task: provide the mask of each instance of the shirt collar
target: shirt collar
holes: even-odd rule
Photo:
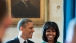
[[[25,5],[27,8],[28,4],[27,3],[22,0],[22,1]]]
[[[28,43],[27,40],[25,40],[21,37],[18,35],[18,40],[19,38],[20,43],[23,43],[25,41]]]

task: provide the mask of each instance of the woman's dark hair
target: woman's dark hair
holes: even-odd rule
[[[0,0],[0,23],[1,23],[3,19],[6,15],[7,10],[6,1],[7,0]]]
[[[43,29],[42,33],[43,31],[42,35],[43,33],[42,37],[43,41],[48,42],[48,41],[46,37],[46,30],[50,28],[51,27],[53,27],[55,29],[56,33],[55,40],[54,38],[54,43],[56,43],[59,36],[60,35],[58,25],[54,22],[49,21],[47,22],[43,25]]]

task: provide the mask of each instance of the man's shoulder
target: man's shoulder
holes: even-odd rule
[[[4,43],[14,43],[19,42],[18,37],[15,38]]]
[[[25,7],[24,3],[21,1],[20,2],[16,4],[13,6],[11,7],[14,9]]]
[[[30,43],[35,43],[33,41],[29,40],[27,41]]]
[[[4,43],[14,43],[16,41],[12,40],[10,40],[8,41]]]

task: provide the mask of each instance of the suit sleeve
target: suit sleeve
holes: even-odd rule
[[[4,42],[7,43],[15,43],[14,40],[9,40],[11,41]]]

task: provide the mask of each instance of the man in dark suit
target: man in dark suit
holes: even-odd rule
[[[29,3],[31,2],[28,0],[20,0],[20,2],[12,7],[12,13],[15,18],[36,18],[40,17],[39,12],[36,7]]]
[[[15,38],[15,39],[5,42],[8,43],[34,43],[34,42],[29,40],[28,38],[32,38],[32,35],[34,31],[33,26],[33,24],[31,20],[27,19],[21,19],[18,23],[17,28],[19,29],[19,33],[18,37]]]

